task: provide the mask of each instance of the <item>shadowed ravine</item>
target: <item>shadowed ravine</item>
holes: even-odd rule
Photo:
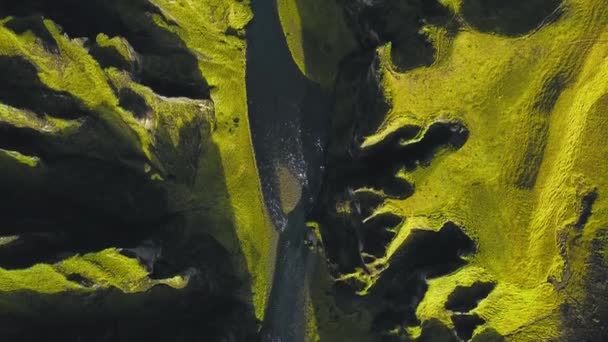
[[[322,172],[323,149],[327,127],[327,95],[317,86],[303,76],[290,55],[277,14],[276,2],[266,0],[253,0],[251,6],[255,17],[248,27],[247,76],[247,92],[250,124],[257,165],[260,175],[265,203],[276,229],[280,232],[273,285],[262,329],[262,341],[303,341],[306,321],[303,310],[305,279],[312,255],[304,244],[306,232],[305,218],[318,191]]]

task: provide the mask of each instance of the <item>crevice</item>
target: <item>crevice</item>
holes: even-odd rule
[[[394,214],[389,213],[385,213],[373,217],[364,223],[363,227],[362,246],[362,251],[376,257],[381,257],[385,254],[388,244],[391,242],[398,232],[397,228],[402,224],[403,218]]]
[[[381,332],[388,332],[397,329],[403,325],[403,320],[416,322],[416,317],[407,317],[408,313],[404,311],[387,310],[376,315],[373,320],[371,330]]]
[[[385,194],[377,192],[372,190],[367,189],[365,190],[358,190],[355,192],[353,200],[357,201],[361,212],[361,217],[368,217],[372,216],[377,208],[384,202],[385,198]]]
[[[487,297],[492,292],[496,285],[496,283],[490,282],[484,282],[478,281],[469,286],[457,286],[449,296],[445,305],[446,309],[454,312],[465,313],[470,311],[476,307],[480,301]]]
[[[390,268],[400,269],[398,272],[405,272],[408,270],[416,270],[421,272],[428,278],[432,278],[449,273],[465,265],[466,263],[462,256],[474,253],[476,249],[474,241],[465,234],[462,228],[451,222],[446,222],[439,231],[421,230],[413,230],[400,248],[396,255],[393,255]]]
[[[372,164],[374,169],[389,169],[391,165],[400,164],[410,171],[419,166],[428,166],[438,151],[445,148],[455,150],[460,148],[467,142],[470,133],[464,124],[458,121],[439,121],[431,124],[419,140],[412,141],[409,130],[400,132],[406,132],[405,136],[398,134],[391,135],[389,139],[384,140],[372,147],[362,150],[357,162],[367,165]]]
[[[410,126],[388,135],[387,139],[363,150],[357,155],[351,155],[351,159],[334,166],[328,175],[321,198],[329,202],[325,205],[321,204],[320,221],[325,243],[331,260],[331,255],[340,256],[340,261],[334,260],[346,273],[357,267],[366,267],[360,255],[361,250],[378,258],[384,254],[388,245],[396,233],[393,229],[404,219],[395,217],[391,222],[385,222],[382,229],[366,229],[363,220],[370,215],[386,198],[406,199],[414,193],[414,185],[403,178],[395,176],[399,170],[411,171],[418,167],[428,166],[436,154],[443,150],[456,150],[462,147],[468,139],[468,129],[458,121],[434,122],[421,134],[419,128]],[[420,135],[418,139],[414,140],[415,135]],[[353,189],[366,189],[354,191]]]
[[[40,41],[46,50],[52,53],[59,53],[59,49],[57,43],[43,22],[44,17],[39,15],[32,15],[34,16],[18,17],[14,17],[9,20],[3,25],[17,34],[22,34],[30,30],[34,35],[40,39]]]
[[[66,275],[66,278],[68,281],[76,283],[84,287],[90,288],[94,286],[95,284],[94,282],[82,275],[78,273],[74,273]]]
[[[119,106],[131,112],[138,119],[142,119],[152,113],[152,110],[143,97],[131,89],[129,88],[123,88],[118,91]]]
[[[580,213],[577,221],[574,225],[575,229],[580,230],[584,228],[592,214],[593,206],[598,197],[597,190],[594,189],[584,195],[581,201]]]
[[[114,67],[132,73],[137,74],[137,72],[141,71],[140,58],[126,41],[123,41],[124,47],[130,53],[135,55],[131,58],[124,55],[120,52],[116,46],[102,46],[97,43],[94,44],[90,47],[89,52],[94,59],[99,63],[102,68]]]
[[[0,246],[0,267],[7,269],[18,269],[25,268],[44,260],[50,263],[61,260],[58,256],[64,251],[56,247],[62,244],[66,237],[62,234],[44,233],[22,233],[18,239],[7,245]]]
[[[19,56],[0,56],[0,73],[3,77],[3,81],[0,84],[0,102],[16,108],[27,110],[36,113],[40,118],[47,114],[55,117],[67,119],[72,119],[92,115],[86,107],[81,101],[67,92],[54,90],[45,85],[39,78],[37,68],[30,62],[24,58]]]
[[[452,315],[451,319],[457,336],[464,341],[469,341],[471,338],[476,327],[486,322],[476,314],[468,315],[464,315],[460,314],[458,315]]]

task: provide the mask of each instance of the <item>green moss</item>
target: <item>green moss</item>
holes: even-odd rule
[[[162,283],[178,288],[184,287],[187,283],[187,279],[177,276],[173,278],[161,280],[153,280],[148,277],[148,272],[135,260],[122,255],[115,249],[108,249],[103,251],[70,258],[60,262],[54,266],[57,271],[65,275],[76,274],[84,277],[94,283],[96,288],[108,288],[112,286],[128,293],[145,291],[157,284]]]
[[[59,273],[50,265],[39,264],[27,269],[11,271],[0,270],[0,289],[4,292],[8,292],[22,290],[29,290],[42,293],[55,293],[70,290],[76,290],[82,288],[79,285],[68,281],[63,275]]]
[[[148,277],[149,273],[135,260],[122,255],[115,249],[108,249],[97,253],[92,253],[81,256],[75,256],[53,265],[39,264],[27,269],[9,271],[0,269],[0,292],[7,292],[28,290],[40,293],[48,294],[69,291],[90,291],[114,287],[128,293],[143,292],[155,285],[161,283],[177,288],[183,288],[187,283],[188,279],[178,276],[167,279],[156,280]],[[76,274],[92,282],[92,286],[85,286],[69,280],[65,277]]]
[[[2,154],[6,157],[10,158],[16,161],[21,164],[34,168],[38,166],[40,162],[40,159],[36,157],[28,156],[22,154],[18,152],[0,149],[0,154]]]
[[[340,62],[346,55],[355,50],[356,46],[355,40],[346,25],[341,8],[335,0],[316,0],[312,1],[292,0],[279,0],[278,7],[280,21],[293,59],[304,75],[325,87],[330,88],[337,74]]]

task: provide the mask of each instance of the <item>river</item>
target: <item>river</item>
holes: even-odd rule
[[[305,309],[305,289],[313,255],[304,243],[307,232],[305,221],[320,187],[323,172],[324,148],[327,140],[329,97],[319,86],[305,78],[293,60],[287,45],[279,19],[276,2],[272,0],[251,0],[254,17],[247,30],[247,89],[250,129],[266,207],[279,234],[275,271],[271,292],[261,332],[262,341],[283,342],[304,342],[306,325]],[[286,211],[286,191],[282,191],[286,186],[289,190],[288,195],[296,198]]]

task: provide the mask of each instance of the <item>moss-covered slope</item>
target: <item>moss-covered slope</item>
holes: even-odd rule
[[[3,1],[0,5],[0,72],[4,78],[0,87],[0,176],[2,225],[0,231],[0,309],[3,318],[15,322],[14,329],[0,330],[2,338],[21,334],[20,327],[60,330],[62,325],[83,323],[83,327],[64,338],[102,338],[106,332],[117,339],[127,336],[140,339],[150,333],[144,325],[120,326],[113,332],[102,324],[88,332],[84,327],[96,319],[103,322],[111,317],[133,317],[134,322],[158,319],[164,327],[157,337],[172,333],[177,339],[191,340],[191,331],[206,332],[210,338],[243,337],[256,332],[255,319],[262,318],[272,270],[273,235],[263,208],[247,123],[244,27],[252,17],[247,2],[219,0],[205,3],[184,1],[31,1]],[[45,321],[34,318],[54,306],[62,307],[56,316]],[[148,303],[149,313],[140,311],[143,302]],[[173,288],[151,289],[159,283]],[[144,292],[135,296],[120,295],[124,293]],[[194,323],[215,316],[205,324]],[[160,308],[173,307],[161,315]],[[83,298],[99,298],[95,303]],[[109,304],[121,300],[120,307]]]

